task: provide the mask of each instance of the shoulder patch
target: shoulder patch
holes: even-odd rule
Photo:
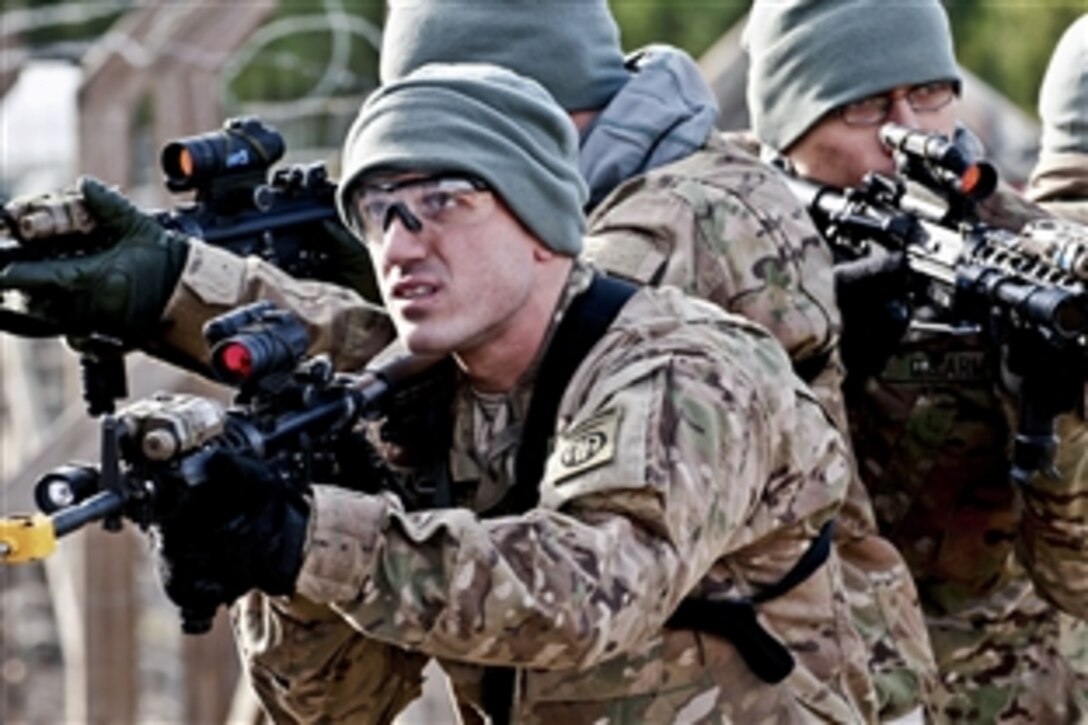
[[[610,409],[601,412],[559,436],[555,446],[549,469],[550,478],[557,484],[563,480],[605,464],[613,460],[617,452],[618,431],[622,416],[620,409]]]

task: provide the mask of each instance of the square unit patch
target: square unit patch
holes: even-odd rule
[[[549,476],[556,484],[575,475],[605,464],[613,460],[617,451],[618,429],[622,417],[620,409],[609,409],[601,412],[570,430],[560,435],[555,445],[548,472]]]

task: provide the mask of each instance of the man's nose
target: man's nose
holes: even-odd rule
[[[918,121],[917,116],[905,95],[893,98],[889,108],[888,121],[913,129],[918,129]]]
[[[383,267],[399,266],[426,256],[428,246],[426,236],[428,231],[415,216],[405,209],[401,212],[395,209],[391,212],[383,234],[381,249],[383,258]]]

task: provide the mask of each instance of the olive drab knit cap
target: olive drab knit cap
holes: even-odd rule
[[[1043,125],[1041,145],[1043,154],[1070,153],[1088,153],[1088,14],[1084,14],[1066,30],[1055,49],[1051,58],[1041,86],[1039,101],[1039,112]]]
[[[383,84],[398,79],[424,64],[435,62],[471,62],[490,63],[510,69],[541,83],[567,111],[603,109],[630,77],[625,68],[618,27],[605,0],[390,0],[380,55],[380,76]]]
[[[337,204],[344,222],[350,222],[350,199],[360,180],[380,172],[464,173],[483,179],[521,221],[544,245],[557,252],[573,256],[579,254],[586,222],[582,210],[589,194],[579,172],[577,132],[569,117],[538,83],[502,68],[485,64],[431,64],[380,88],[368,98],[345,139],[342,157],[343,178],[337,192]]]
[[[843,105],[896,87],[945,80],[960,80],[948,18],[939,0],[755,0],[744,33],[744,45],[750,58],[747,97],[754,133],[764,145],[784,153],[827,113]]]

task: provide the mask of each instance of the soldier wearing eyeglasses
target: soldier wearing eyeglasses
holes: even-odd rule
[[[900,269],[893,269],[866,292],[839,286],[845,338],[860,339],[868,358],[847,358],[846,397],[855,450],[883,532],[890,537],[907,559],[918,587],[941,677],[932,715],[939,722],[1081,722],[1088,713],[1072,669],[1059,652],[1058,608],[1080,617],[1088,616],[1088,551],[1085,547],[1088,503],[1088,428],[1072,415],[1059,421],[1058,479],[1040,475],[1016,490],[1009,482],[1010,399],[1003,394],[993,350],[975,336],[927,331],[921,326],[894,327],[885,295],[903,287]],[[947,15],[937,0],[910,2],[859,0],[845,2],[756,0],[744,38],[751,60],[748,93],[754,131],[766,153],[794,174],[837,187],[857,186],[868,171],[894,175],[893,159],[877,137],[880,125],[889,121],[924,131],[957,137],[959,77]],[[1015,230],[1043,212],[1006,189],[979,210],[984,221]],[[896,330],[886,351],[873,349],[888,329]]]
[[[431,500],[312,484],[304,502],[286,496],[258,461],[232,456],[212,464],[206,499],[177,514],[162,541],[169,591],[179,605],[218,590],[245,595],[232,612],[249,675],[275,721],[388,722],[417,691],[420,668],[433,656],[450,675],[461,714],[468,722],[520,723],[667,722],[871,722],[876,718],[864,646],[850,623],[847,596],[829,527],[851,480],[849,452],[820,402],[793,373],[788,358],[769,331],[675,290],[642,288],[602,276],[580,260],[587,190],[578,172],[576,128],[540,85],[492,65],[428,65],[380,89],[368,100],[345,142],[340,212],[367,245],[401,347],[440,359],[432,417],[411,436],[396,431],[392,440],[409,448],[398,469],[409,492],[423,461],[435,461]],[[185,551],[165,540],[190,524],[201,532]],[[252,491],[262,505],[238,505],[240,491]],[[209,509],[229,525],[208,527]],[[226,582],[222,572],[257,572]]]

